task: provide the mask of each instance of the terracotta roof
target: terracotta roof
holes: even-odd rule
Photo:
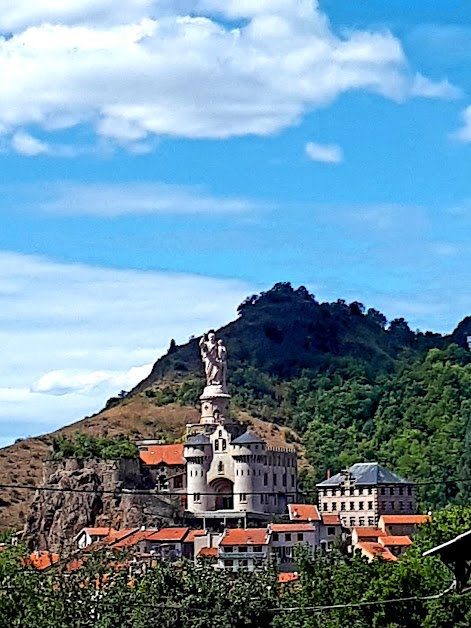
[[[341,521],[339,515],[333,515],[323,514],[322,517],[322,521],[324,525],[337,526],[341,525]]]
[[[205,531],[207,530],[190,530],[186,538],[185,537],[185,542],[194,542],[196,537],[205,536],[207,532]]]
[[[321,519],[317,506],[312,504],[288,504],[288,509],[290,520],[303,521],[320,521]]]
[[[272,523],[274,524],[270,524],[270,529],[274,532],[278,533],[279,532],[286,532],[290,533],[303,532],[314,532],[315,530],[314,526],[309,523],[296,523],[276,524]]]
[[[168,466],[175,466],[184,465],[185,463],[183,456],[184,446],[183,444],[174,444],[170,445],[156,445],[148,447],[147,451],[139,451],[140,458],[145,464],[151,466],[160,464],[164,464]]]
[[[428,515],[408,515],[405,514],[401,515],[383,515],[379,518],[386,524],[398,524],[396,525],[405,524],[409,524],[420,525],[425,523],[431,521],[431,517]]]
[[[79,534],[80,535],[83,531],[87,532],[90,536],[100,536],[104,537],[108,536],[113,533],[117,532],[114,528],[106,527],[87,527],[82,530]]]
[[[361,550],[362,554],[370,558],[380,557],[387,561],[397,561],[397,557],[393,555],[390,551],[379,543],[371,542],[360,542],[355,546],[355,550]]]
[[[373,537],[377,538],[386,536],[386,533],[382,529],[370,527],[355,527],[352,529],[352,533],[354,530],[358,538],[364,538]]]
[[[163,528],[159,531],[155,531],[150,535],[146,538],[150,541],[159,541],[163,542],[170,541],[180,541],[180,542],[184,540],[189,531],[189,527],[170,527],[168,528]]]
[[[235,528],[235,529],[227,529],[220,543],[221,546],[242,545],[264,545],[268,544],[268,533],[266,528],[249,528],[245,529]]]
[[[385,536],[378,539],[379,543],[384,546],[408,546],[412,545],[412,541],[409,536]]]
[[[285,572],[282,572],[284,573],[280,573],[278,577],[278,581],[280,584],[292,582],[299,580],[300,575],[296,572],[289,573]]]
[[[135,546],[137,544],[141,541],[146,539],[153,535],[157,530],[154,529],[150,530],[137,530],[133,533],[123,538],[117,542],[114,541],[113,548],[118,549]]]
[[[43,570],[48,568],[59,561],[59,555],[45,551],[43,552],[35,552],[31,553],[29,557],[25,561],[26,564],[34,567],[39,570]]]
[[[217,557],[218,555],[218,548],[214,547],[207,547],[201,549],[198,554],[198,557],[206,556],[207,557]]]

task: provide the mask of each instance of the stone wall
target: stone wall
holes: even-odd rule
[[[143,526],[156,527],[180,523],[182,513],[181,498],[177,496],[166,496],[151,494],[155,490],[154,480],[148,471],[137,458],[110,461],[94,460],[83,460],[49,461],[44,463],[42,484],[35,496],[25,528],[25,537],[32,549],[57,551],[71,543],[75,535],[84,527],[112,527],[116,529],[130,528]],[[128,491],[145,490],[150,494],[140,495],[128,493]],[[45,491],[44,488],[57,489],[53,491]]]

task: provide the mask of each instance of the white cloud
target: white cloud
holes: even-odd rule
[[[340,146],[329,144],[325,145],[312,142],[308,142],[305,147],[305,152],[309,159],[325,163],[338,164],[343,161],[343,152]]]
[[[202,333],[211,327],[217,327],[234,317],[236,307],[255,287],[241,282],[184,274],[109,269],[75,264],[61,264],[44,258],[0,252],[0,382],[0,432],[4,438],[23,436],[20,425],[41,425],[40,429],[52,429],[96,411],[102,407],[106,399],[132,386],[148,373],[149,367],[166,349],[172,337],[179,343],[185,343],[191,334]]]
[[[27,133],[23,131],[16,132],[12,139],[12,148],[18,153],[27,156],[35,156],[48,153],[49,149],[48,145]]]
[[[150,0],[124,0],[118,4],[109,0],[80,0],[64,3],[41,0],[34,3],[19,0],[0,11],[0,29],[14,34],[0,41],[0,125],[12,133],[33,125],[47,131],[69,128],[81,124],[93,125],[98,136],[129,146],[150,147],[142,141],[151,136],[172,136],[196,138],[223,138],[248,134],[269,135],[298,122],[307,111],[327,105],[349,90],[366,90],[399,101],[418,94],[430,97],[449,97],[450,86],[410,74],[400,42],[387,31],[354,30],[341,38],[333,33],[326,17],[312,0],[232,0],[223,4],[210,0],[157,3]],[[225,17],[241,19],[244,25],[234,29],[212,15],[222,11]]]
[[[35,207],[47,212],[72,215],[76,214],[109,217],[134,214],[184,214],[239,213],[263,210],[266,205],[242,198],[213,196],[200,186],[181,186],[162,183],[143,184],[132,182],[123,184],[96,184],[62,183],[50,184],[45,191],[46,197],[38,198],[38,190],[31,189],[30,194],[34,195]]]
[[[447,79],[436,82],[418,73],[415,77],[411,87],[411,95],[420,97],[450,100],[458,98],[462,95],[462,91],[458,88],[449,83]]]
[[[471,106],[468,106],[462,113],[462,125],[456,132],[452,134],[452,138],[462,142],[467,143],[471,142]]]

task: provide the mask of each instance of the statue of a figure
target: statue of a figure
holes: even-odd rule
[[[210,331],[208,334],[202,337],[199,343],[203,364],[204,362],[207,384],[208,386],[219,385],[226,389],[227,351],[222,340],[217,341],[214,331]]]

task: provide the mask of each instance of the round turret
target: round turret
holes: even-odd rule
[[[263,498],[261,494],[264,490],[263,486],[265,462],[266,443],[253,432],[247,431],[237,438],[231,443],[235,472],[234,495],[234,508],[238,510],[253,512],[263,512]]]
[[[205,512],[208,508],[208,489],[207,474],[211,464],[212,456],[212,448],[209,437],[203,434],[199,434],[188,438],[184,445],[184,451],[183,455],[187,463],[187,491],[188,495],[187,510],[194,513]]]

